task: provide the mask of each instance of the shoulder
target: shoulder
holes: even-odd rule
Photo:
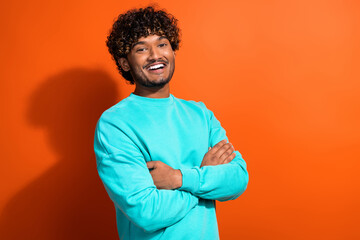
[[[187,108],[192,109],[198,112],[201,112],[207,116],[210,116],[212,113],[207,107],[205,103],[201,101],[189,100],[182,99],[178,98],[175,98],[177,103],[182,106]]]
[[[187,100],[174,97],[176,101],[177,102],[182,105],[193,108],[197,108],[203,110],[208,110],[205,104],[203,103],[205,102],[192,100]]]
[[[128,119],[131,115],[132,117],[132,113],[135,109],[136,112],[136,104],[134,107],[134,105],[127,97],[109,108],[102,113],[98,121],[98,127],[109,125],[119,125],[124,119]]]

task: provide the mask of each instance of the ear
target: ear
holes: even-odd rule
[[[123,70],[125,71],[129,71],[130,69],[129,63],[127,59],[125,58],[120,58],[118,61],[118,62]]]

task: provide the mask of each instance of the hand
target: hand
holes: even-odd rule
[[[159,189],[173,189],[180,188],[182,185],[182,175],[180,170],[173,169],[173,168],[160,161],[149,161],[151,162],[147,162],[147,166],[153,179],[155,186]]]
[[[226,138],[218,143],[205,154],[200,167],[212,165],[216,165],[225,164],[230,162],[234,159],[236,155],[234,151],[236,151],[235,150],[231,143],[227,143]]]

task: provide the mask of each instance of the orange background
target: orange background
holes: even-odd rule
[[[160,0],[159,6],[166,9],[177,17],[182,31],[182,43],[176,59],[176,69],[171,88],[172,93],[179,98],[201,100],[213,111],[227,131],[230,140],[246,159],[250,176],[249,188],[238,200],[217,204],[221,239],[359,239],[360,191],[359,171],[360,149],[360,67],[360,5],[358,1],[305,0],[251,1],[176,1]],[[97,175],[92,145],[95,124],[101,112],[126,96],[134,89],[119,76],[105,45],[106,36],[116,16],[129,8],[146,6],[147,1],[106,0],[102,1],[7,1],[1,4],[1,72],[1,125],[0,239],[117,239],[114,209]]]

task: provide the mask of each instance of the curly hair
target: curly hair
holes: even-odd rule
[[[172,15],[162,10],[156,10],[151,6],[144,8],[130,10],[123,14],[119,15],[118,19],[114,23],[106,42],[107,47],[115,62],[119,71],[126,80],[130,82],[130,84],[134,84],[134,81],[129,71],[124,71],[121,66],[118,60],[123,57],[126,58],[132,47],[141,37],[146,37],[150,35],[154,35],[165,36],[169,41],[174,52],[179,49],[180,37],[180,30],[177,24],[177,19]]]

